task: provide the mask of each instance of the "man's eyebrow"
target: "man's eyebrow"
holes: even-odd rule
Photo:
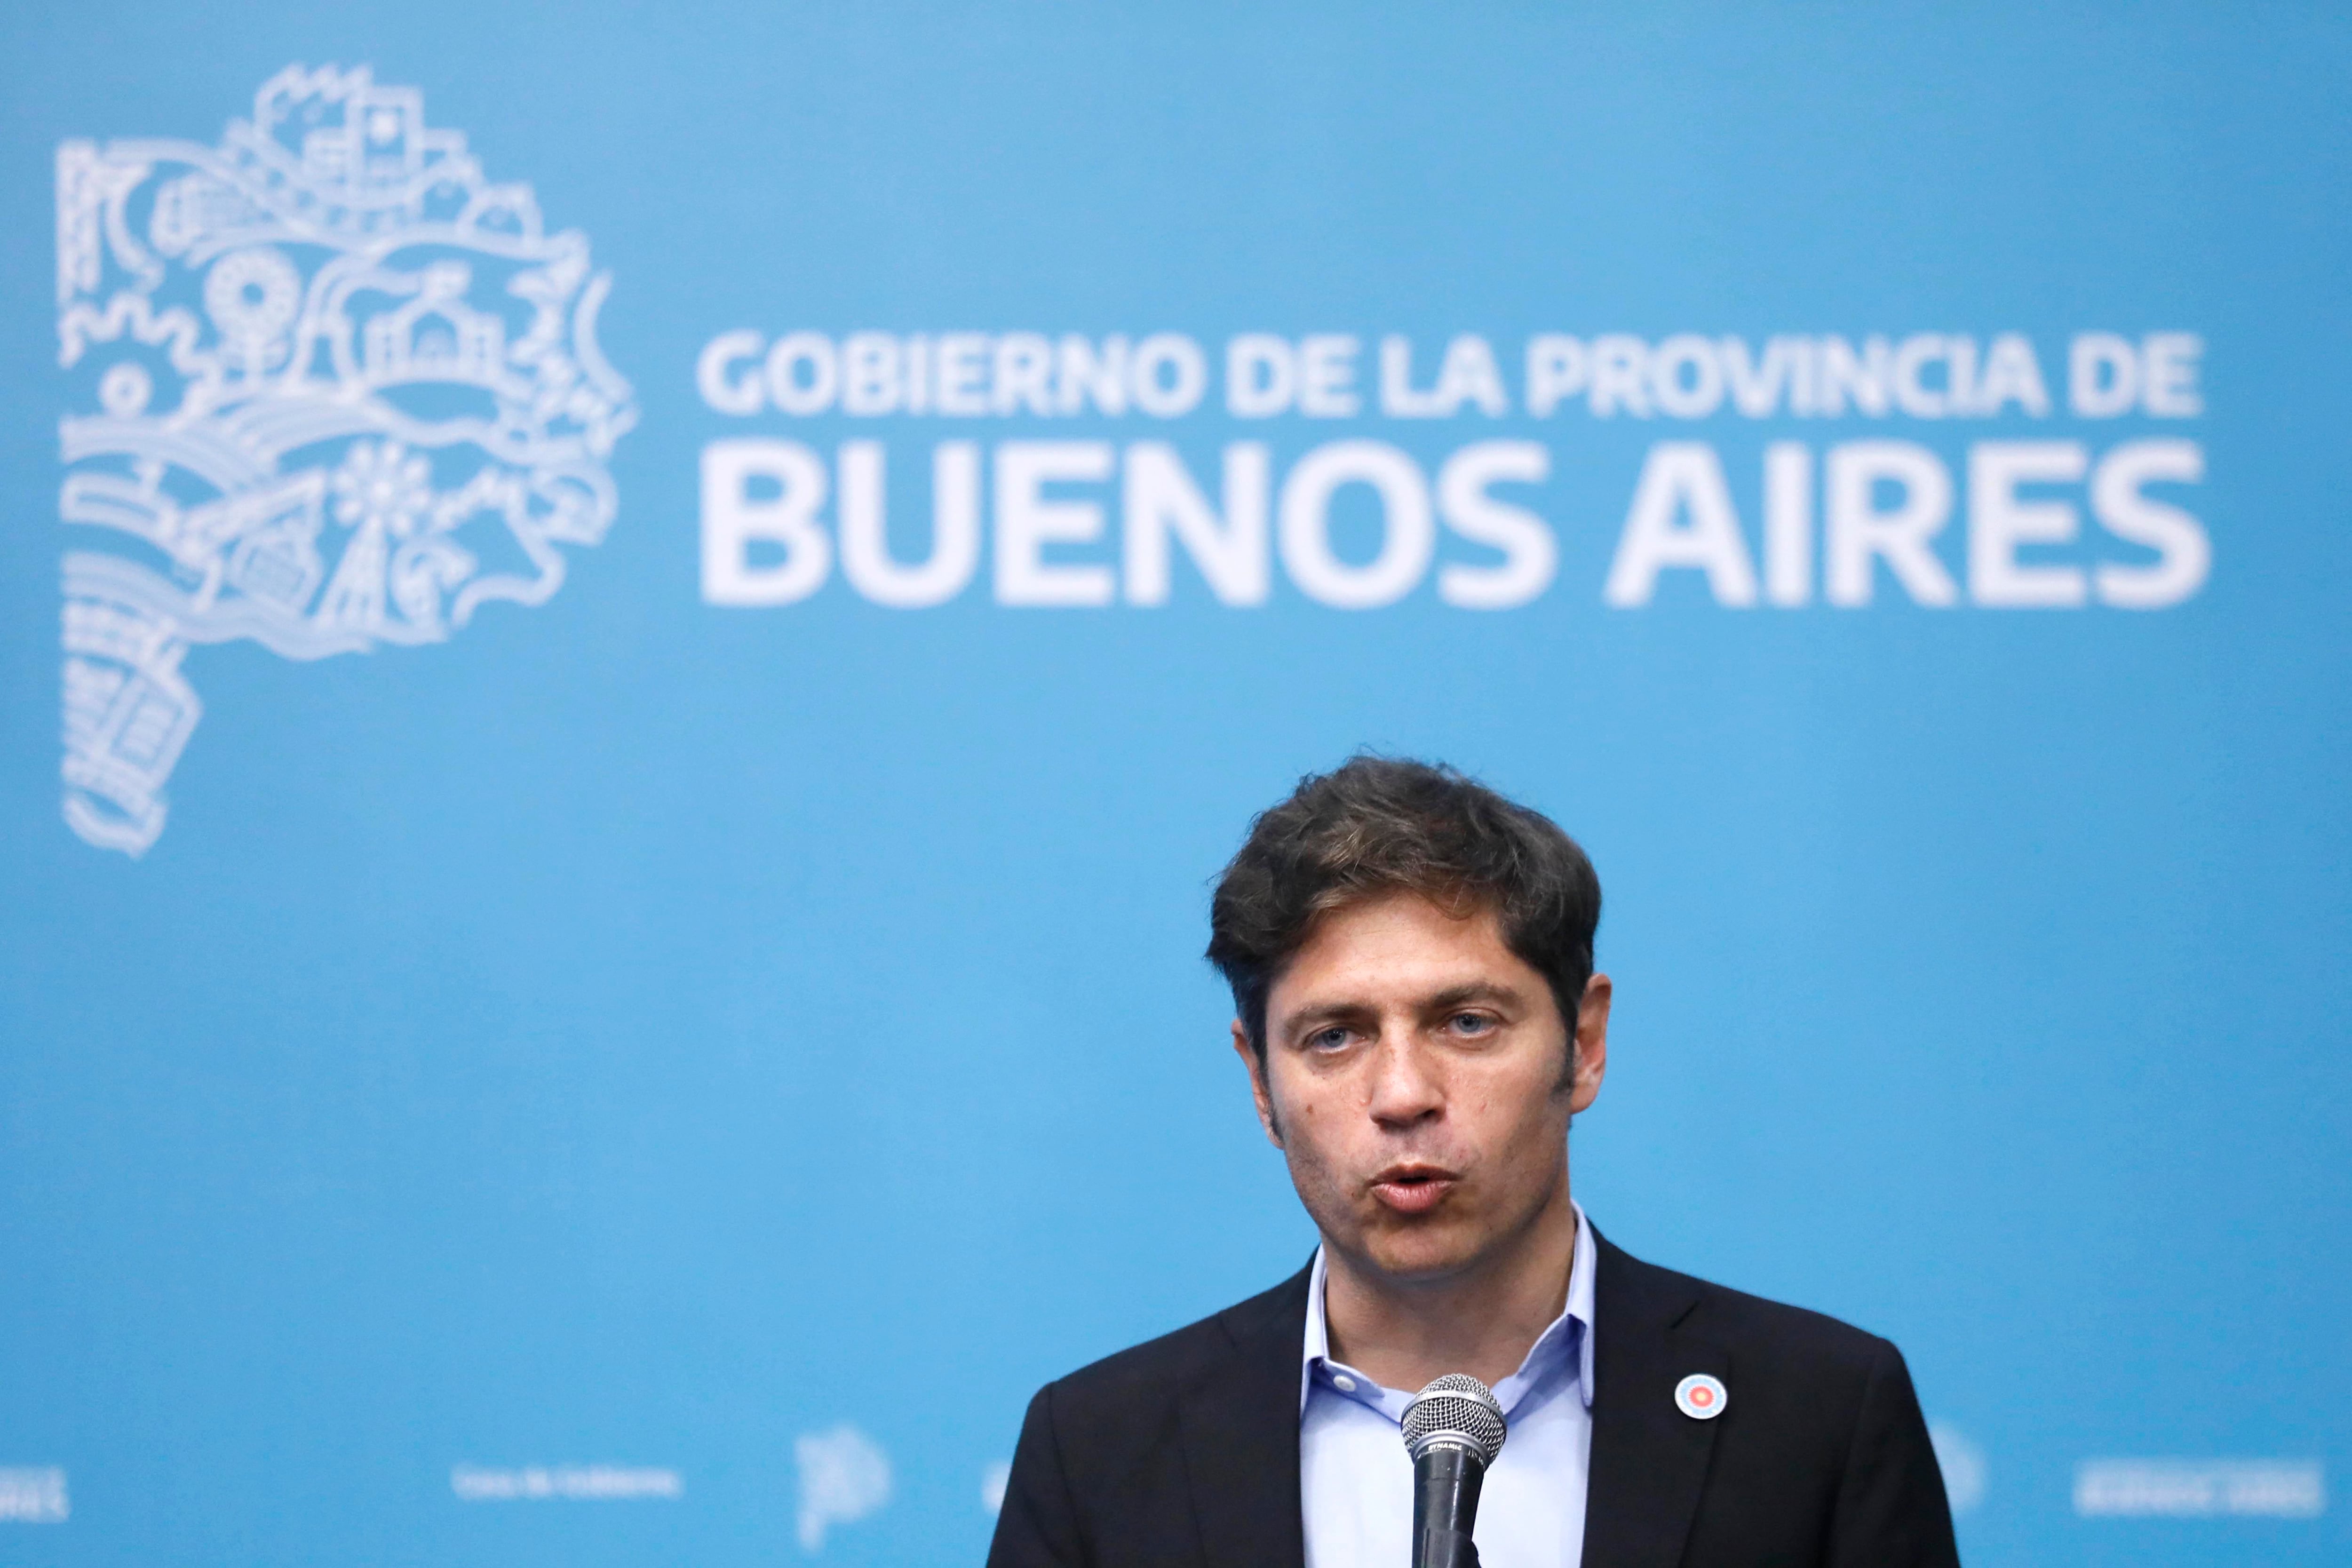
[[[1378,1007],[1361,1000],[1338,999],[1313,1003],[1270,1020],[1270,1032],[1286,1037],[1306,1029],[1332,1023],[1360,1020],[1377,1014]],[[1437,1014],[1471,1004],[1483,1002],[1505,1005],[1525,1005],[1524,992],[1503,982],[1472,981],[1448,987],[1417,1003],[1417,1010],[1424,1014]]]
[[[1434,1013],[1476,1002],[1513,1004],[1524,1002],[1524,994],[1517,988],[1500,982],[1478,981],[1450,987],[1427,999],[1423,1005],[1424,1010]]]
[[[1376,1016],[1379,1009],[1368,1001],[1341,998],[1308,1004],[1269,1020],[1269,1033],[1277,1037],[1286,1038],[1333,1024],[1360,1022]]]

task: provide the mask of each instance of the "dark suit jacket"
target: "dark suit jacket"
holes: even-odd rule
[[[1902,1358],[1891,1343],[1816,1313],[1773,1303],[1640,1262],[1601,1238],[1595,1283],[1595,1368],[1583,1568],[1957,1568],[1957,1551],[1937,1464]],[[1303,1568],[1299,1396],[1307,1275],[1304,1271],[1271,1291],[1047,1384],[1028,1406],[989,1559],[992,1568]],[[1709,1421],[1686,1417],[1675,1405],[1675,1385],[1691,1373],[1712,1373],[1728,1390],[1723,1414]]]

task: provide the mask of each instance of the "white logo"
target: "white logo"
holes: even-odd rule
[[[1989,1481],[1989,1466],[1983,1449],[1954,1426],[1939,1421],[1930,1425],[1930,1439],[1947,1490],[1948,1506],[1955,1516],[1969,1514],[1982,1503]]]
[[[488,184],[458,132],[426,128],[418,89],[374,85],[368,69],[288,68],[261,87],[250,121],[232,121],[217,147],[160,138],[62,143],[57,157],[60,362],[75,377],[62,428],[62,520],[83,527],[64,559],[64,816],[92,845],[142,854],[165,825],[164,785],[203,710],[181,666],[190,646],[248,638],[298,660],[446,638],[488,600],[541,605],[562,584],[564,546],[596,545],[616,509],[605,459],[635,416],[631,390],[598,352],[595,318],[610,287],[579,232],[546,233],[529,185]]]
[[[874,1514],[890,1500],[893,1479],[888,1456],[868,1436],[845,1423],[822,1433],[797,1437],[794,1449],[799,1475],[798,1541],[805,1552],[820,1552],[831,1525],[854,1522]]]
[[[2326,1510],[2324,1466],[2315,1460],[2260,1459],[2207,1460],[2104,1458],[2084,1461],[2077,1467],[2074,1494],[2074,1510],[2081,1517],[2154,1516],[2169,1517],[2262,1516],[2284,1518],[2319,1518]]]
[[[36,1523],[61,1523],[70,1517],[67,1474],[61,1468],[0,1468],[0,1521]]]
[[[1011,1468],[1009,1461],[997,1461],[990,1464],[983,1469],[981,1489],[981,1500],[983,1510],[992,1515],[1000,1513],[1009,1485]]]

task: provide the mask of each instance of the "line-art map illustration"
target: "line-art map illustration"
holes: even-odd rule
[[[139,856],[164,827],[167,782],[203,711],[184,667],[192,646],[247,638],[297,660],[449,638],[487,601],[541,605],[562,585],[565,546],[595,546],[615,514],[608,456],[635,417],[631,388],[600,354],[595,322],[610,285],[577,231],[546,232],[529,185],[488,183],[459,132],[426,127],[418,89],[375,85],[368,69],[288,68],[260,88],[250,121],[232,121],[217,147],[163,139],[65,142],[57,155],[60,361],[71,376],[60,511],[73,536],[63,567],[64,816],[88,843]]]

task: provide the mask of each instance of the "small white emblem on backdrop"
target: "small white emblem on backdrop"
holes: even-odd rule
[[[824,1432],[802,1436],[793,1444],[799,1479],[798,1540],[804,1552],[821,1552],[831,1526],[856,1522],[878,1511],[890,1499],[894,1479],[888,1457],[879,1446],[853,1426],[843,1424]]]
[[[1969,1514],[1982,1503],[1989,1481],[1989,1465],[1982,1448],[1956,1427],[1939,1420],[1930,1425],[1931,1440],[1947,1490],[1949,1508],[1956,1516]]]
[[[70,1518],[70,1508],[66,1470],[54,1467],[0,1467],[0,1521],[26,1523],[64,1523]]]
[[[419,90],[375,84],[368,69],[287,68],[261,87],[251,121],[231,121],[218,145],[151,138],[65,142],[56,153],[59,361],[70,374],[60,511],[74,534],[64,562],[64,816],[89,844],[141,855],[164,827],[167,782],[203,711],[184,664],[192,646],[247,639],[295,660],[446,640],[486,601],[543,604],[562,583],[565,548],[598,544],[616,510],[607,458],[635,416],[631,387],[602,357],[595,321],[609,288],[578,231],[547,232],[529,185],[489,183],[459,132],[426,126]]]
[[[2083,1461],[2077,1468],[2074,1491],[2074,1510],[2079,1517],[2260,1517],[2315,1520],[2326,1512],[2327,1498],[2324,1464],[2321,1460],[2284,1458],[2183,1459],[2100,1458]]]

